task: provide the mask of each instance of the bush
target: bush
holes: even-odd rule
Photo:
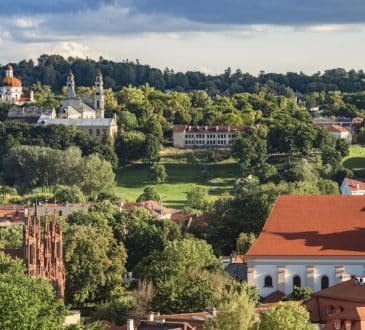
[[[70,186],[58,185],[53,188],[53,192],[55,200],[60,203],[78,203],[83,202],[85,201],[85,197],[81,191],[77,186]]]

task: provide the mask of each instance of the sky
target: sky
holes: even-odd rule
[[[27,59],[35,59],[42,54],[60,54],[66,56],[90,57],[96,59],[100,56],[115,61],[138,59],[142,63],[163,69],[168,66],[176,71],[198,70],[212,74],[221,73],[227,67],[257,74],[262,70],[269,72],[301,71],[309,73],[340,67],[348,69],[365,69],[365,0],[359,0],[31,0],[0,0],[0,64]]]

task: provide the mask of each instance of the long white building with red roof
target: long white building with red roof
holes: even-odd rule
[[[347,276],[365,276],[365,197],[357,196],[325,195],[327,196],[280,196],[274,206],[259,237],[246,255],[248,284],[257,286],[262,297],[266,297],[278,290],[289,295],[293,290],[293,286],[309,287],[315,292],[340,282]]]

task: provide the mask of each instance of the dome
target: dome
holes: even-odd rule
[[[17,78],[13,77],[5,77],[2,82],[2,86],[9,87],[21,87],[22,85],[21,81]]]

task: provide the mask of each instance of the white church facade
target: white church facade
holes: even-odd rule
[[[106,137],[115,138],[118,130],[116,115],[112,118],[105,118],[105,103],[103,83],[103,78],[101,72],[99,72],[96,78],[94,88],[95,86],[94,98],[92,99],[85,96],[81,98],[76,94],[75,79],[71,70],[67,78],[66,95],[63,100],[56,119],[45,119],[39,118],[37,125],[61,125],[77,127],[81,131],[91,136],[100,137]]]
[[[280,196],[274,206],[259,237],[247,253],[245,258],[247,265],[247,284],[257,286],[261,297],[266,297],[278,291],[287,295],[292,292],[294,286],[309,287],[315,292],[334,285],[352,276],[365,276],[365,196]]]

